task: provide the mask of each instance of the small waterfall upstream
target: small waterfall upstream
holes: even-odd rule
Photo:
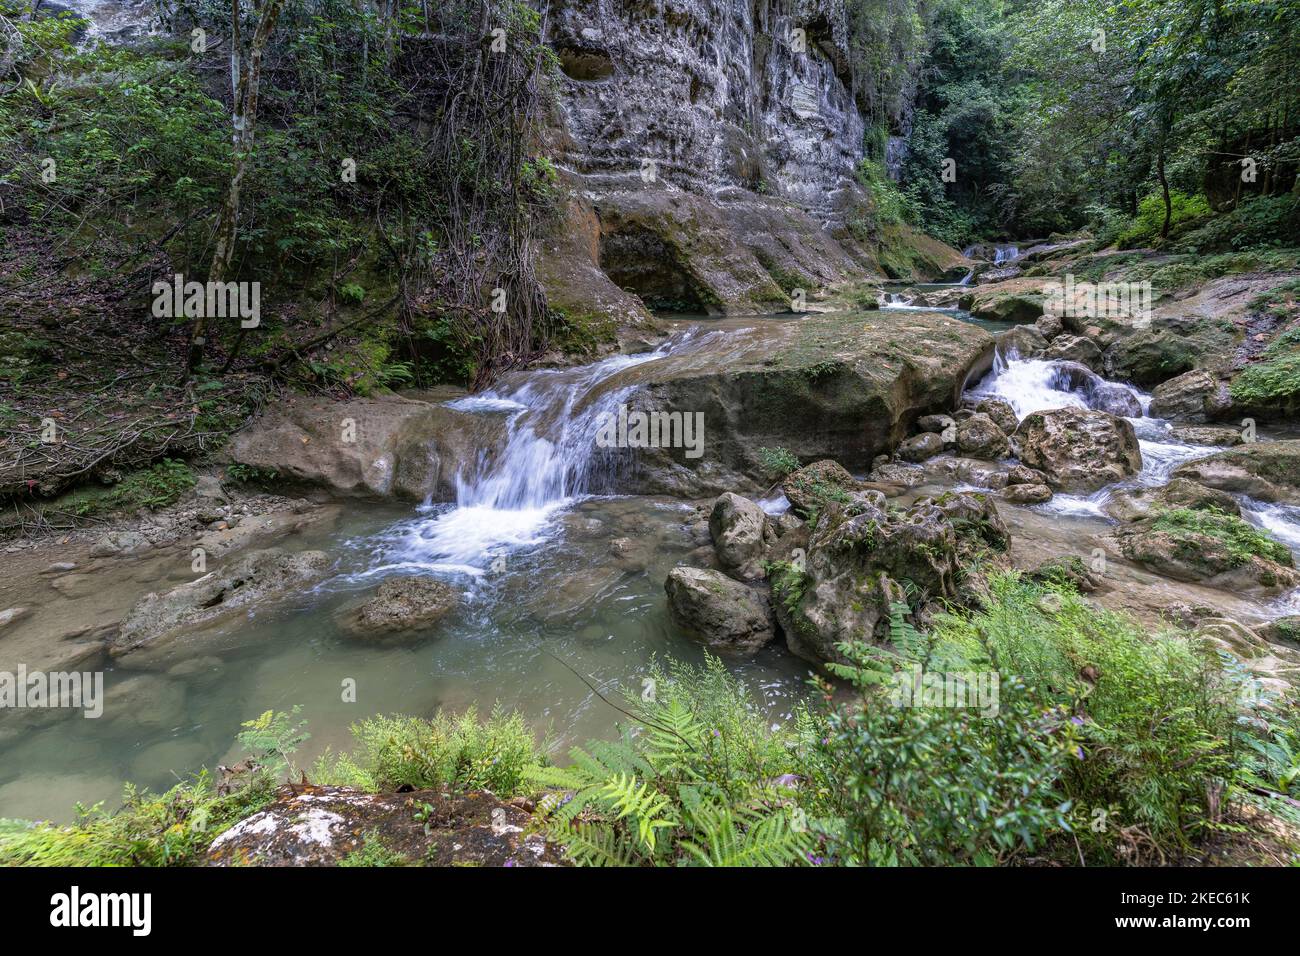
[[[1074,363],[1037,359],[1021,359],[1014,351],[1006,356],[996,353],[992,371],[966,394],[972,399],[997,398],[1009,403],[1020,420],[1032,412],[1067,407],[1094,408],[1097,382],[1106,389],[1125,389],[1134,397],[1143,414],[1125,417],[1132,423],[1139,442],[1143,463],[1141,472],[1129,480],[1109,486],[1089,495],[1056,494],[1050,501],[1033,507],[1061,514],[1106,517],[1103,506],[1115,491],[1140,486],[1164,485],[1175,468],[1184,463],[1213,454],[1221,448],[1184,442],[1173,435],[1170,421],[1148,417],[1151,396],[1128,384],[1109,382],[1094,375],[1084,375]],[[1300,562],[1300,508],[1257,501],[1245,496],[1238,496],[1244,519],[1269,531],[1292,551]],[[1282,613],[1300,611],[1300,589],[1275,601]]]

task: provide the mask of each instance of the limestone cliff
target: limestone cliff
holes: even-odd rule
[[[869,199],[853,177],[863,147],[863,123],[851,93],[844,0],[552,0],[544,5],[548,35],[561,63],[558,128],[551,146],[571,185],[575,208],[549,248],[541,269],[552,303],[570,311],[643,315],[642,302],[656,308],[733,313],[785,311],[796,288],[810,295],[820,288],[881,273],[875,250],[878,239]],[[918,277],[937,275],[962,263],[955,252],[951,260],[916,267]]]

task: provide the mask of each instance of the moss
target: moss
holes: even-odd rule
[[[617,342],[618,323],[612,315],[594,310],[585,310],[571,306],[551,309],[549,315],[552,327],[551,346],[567,354],[586,355],[596,355],[602,346]]]
[[[1300,347],[1291,352],[1248,367],[1241,372],[1231,383],[1230,392],[1236,402],[1253,409],[1266,409],[1284,414],[1300,407]]]
[[[172,504],[195,486],[196,479],[192,470],[184,462],[168,459],[149,468],[127,474],[115,485],[110,488],[85,487],[54,500],[44,509],[54,513],[83,518],[112,513],[128,513],[143,509],[162,508]]]
[[[1293,564],[1292,556],[1286,547],[1267,533],[1236,517],[1215,509],[1195,509],[1182,508],[1165,511],[1156,516],[1152,524],[1153,529],[1170,533],[1176,538],[1179,556],[1198,563],[1206,558],[1202,544],[1191,535],[1208,537],[1223,547],[1231,567],[1238,567],[1248,563],[1252,557],[1259,557],[1289,567]]]

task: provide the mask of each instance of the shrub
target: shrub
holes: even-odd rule
[[[481,721],[473,708],[457,716],[440,712],[430,719],[402,716],[377,716],[356,723],[350,728],[359,748],[351,754],[322,756],[309,776],[316,782],[357,786],[371,790],[391,790],[406,786],[421,789],[449,787],[460,790],[487,790],[504,799],[521,793],[525,768],[541,760],[535,737],[520,715],[494,708],[486,721]]]
[[[1137,214],[1128,227],[1120,233],[1117,240],[1120,248],[1131,248],[1150,244],[1159,239],[1164,220],[1165,210],[1163,197],[1160,192],[1153,192],[1140,201]],[[1210,215],[1210,208],[1204,196],[1187,194],[1176,190],[1170,190],[1171,209],[1170,234],[1175,234],[1176,230],[1196,220]]]

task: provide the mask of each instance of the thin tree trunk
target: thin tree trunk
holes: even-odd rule
[[[1157,155],[1157,174],[1162,190],[1165,214],[1160,234],[1162,240],[1167,238],[1170,230],[1172,214],[1172,208],[1170,191],[1165,169],[1165,137],[1162,136]]]

